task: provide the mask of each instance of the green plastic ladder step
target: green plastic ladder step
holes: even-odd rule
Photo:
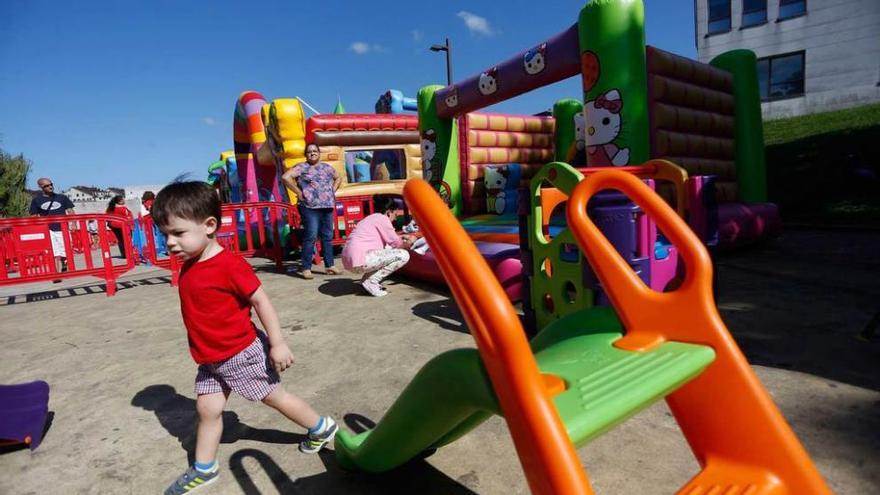
[[[554,402],[574,444],[580,445],[594,438],[658,400],[663,398],[698,375],[715,359],[715,353],[711,347],[677,342],[667,342],[647,352],[624,351],[613,346],[614,341],[622,337],[620,331],[608,331],[612,325],[604,324],[590,331],[568,328],[582,319],[575,313],[550,325],[545,331],[556,335],[538,339],[549,345],[535,352],[540,371],[558,376],[566,382],[566,390],[554,397]]]

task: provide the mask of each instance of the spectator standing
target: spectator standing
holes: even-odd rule
[[[73,204],[67,196],[55,192],[53,183],[51,179],[43,177],[36,180],[42,194],[31,200],[29,212],[32,216],[61,216],[75,213]],[[62,272],[67,271],[67,256],[62,228],[60,223],[50,223],[49,228],[50,238],[57,271]],[[55,279],[56,283],[61,281]]]
[[[282,182],[299,197],[299,209],[304,230],[301,262],[302,266],[300,274],[305,279],[315,278],[311,270],[314,254],[315,241],[320,237],[322,254],[327,274],[339,274],[343,272],[334,266],[334,260],[332,242],[334,231],[335,192],[341,184],[341,177],[331,165],[320,161],[320,150],[317,144],[311,143],[305,147],[306,162],[299,163],[283,174]]]
[[[132,220],[132,215],[130,211],[126,206],[122,195],[115,195],[110,201],[106,210],[107,214],[122,216],[128,220]],[[115,224],[111,222],[109,225],[110,230],[113,232],[117,240],[120,252],[123,258],[127,258],[127,253],[123,229],[126,224],[119,223]]]

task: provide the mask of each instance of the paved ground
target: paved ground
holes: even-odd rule
[[[169,287],[166,271],[140,269],[126,276],[117,296],[108,299],[97,281],[5,287],[0,294],[0,382],[11,383],[40,379],[50,382],[52,421],[43,444],[34,452],[8,449],[0,457],[0,493],[158,493],[185,467],[193,439],[193,365],[188,354],[175,289]],[[727,324],[836,494],[880,494],[880,337],[864,343],[855,338],[879,312],[880,233],[794,231],[772,245],[718,258],[718,305]],[[317,409],[343,420],[347,428],[358,429],[377,421],[416,372],[430,358],[446,349],[474,345],[446,292],[402,282],[391,285],[391,295],[379,300],[361,296],[347,276],[306,281],[271,272],[269,264],[257,264],[262,281],[277,307],[298,363],[283,376],[285,385],[311,402]],[[341,471],[330,452],[308,457],[295,451],[302,432],[268,408],[233,397],[225,417],[226,431],[219,453],[224,477],[207,493],[383,494],[387,493],[498,494],[528,493],[504,422],[497,417],[426,460],[416,461],[390,474],[371,476]],[[659,403],[579,451],[598,494],[672,493],[699,469],[664,404]]]

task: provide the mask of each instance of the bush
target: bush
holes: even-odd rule
[[[28,215],[31,197],[26,188],[27,179],[32,163],[21,154],[13,156],[0,149],[0,217],[20,217]]]

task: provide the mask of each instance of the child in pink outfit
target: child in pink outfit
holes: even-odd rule
[[[342,260],[345,268],[356,273],[364,273],[360,283],[368,293],[378,298],[387,294],[380,282],[407,263],[410,257],[408,250],[413,241],[409,236],[398,236],[391,222],[398,216],[395,202],[389,198],[381,198],[376,205],[376,212],[361,220],[348,238],[342,252]]]

